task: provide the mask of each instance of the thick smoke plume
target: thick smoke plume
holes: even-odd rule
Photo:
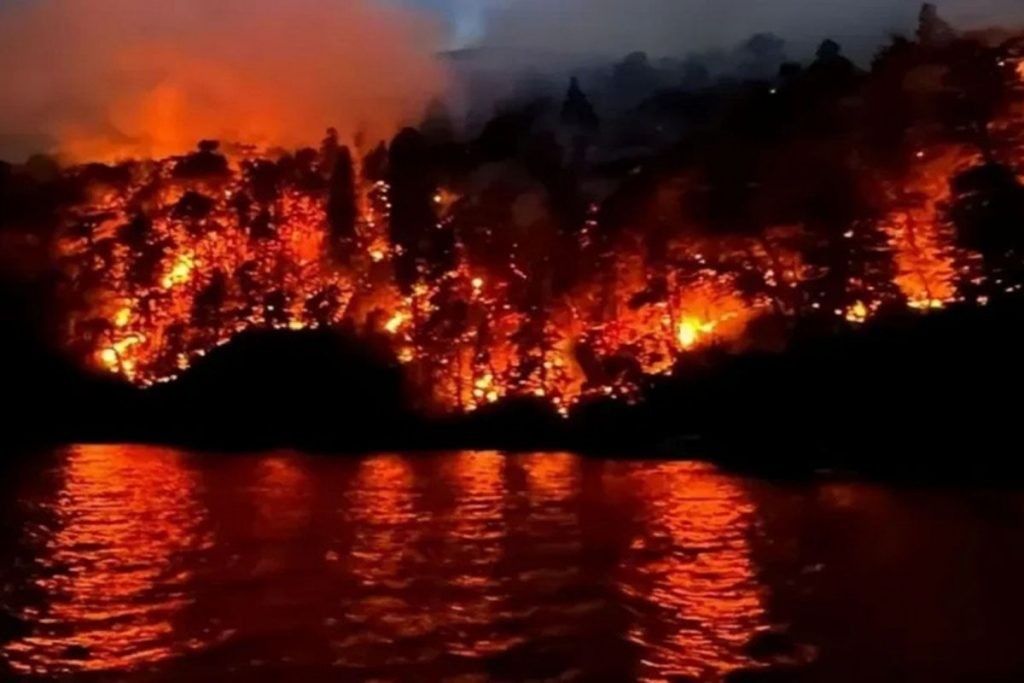
[[[71,160],[106,160],[129,156],[158,156],[186,151],[201,137],[254,144],[291,146],[315,143],[327,127],[338,127],[346,136],[359,132],[382,138],[421,114],[427,102],[446,88],[443,68],[434,56],[443,38],[433,20],[413,10],[366,0],[177,0],[171,3],[148,0],[43,0],[0,2],[0,134],[0,158],[13,158],[37,151],[56,152]]]

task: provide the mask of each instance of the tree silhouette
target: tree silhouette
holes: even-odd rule
[[[453,142],[455,138],[455,126],[449,111],[442,101],[434,99],[428,107],[423,121],[419,129],[427,140],[434,145],[447,144]]]
[[[376,147],[367,154],[363,160],[362,171],[364,181],[371,183],[387,180],[388,171],[389,151],[387,146],[384,142],[380,142]]]
[[[578,79],[573,76],[562,108],[561,117],[562,123],[568,128],[572,136],[572,142],[571,165],[576,172],[581,172],[586,162],[587,151],[592,139],[599,127],[599,120],[591,103],[580,87]]]
[[[918,41],[923,47],[934,48],[944,47],[956,39],[956,32],[946,21],[941,18],[935,5],[930,3],[925,3],[920,10],[917,34]]]
[[[341,148],[338,131],[333,127],[328,129],[324,138],[321,142],[319,153],[319,170],[321,175],[325,177],[329,177],[334,173]]]
[[[989,161],[993,160],[994,151],[989,126],[1005,103],[1008,93],[1007,76],[999,61],[1000,52],[974,41],[960,41],[948,48],[948,70],[945,80],[950,92],[941,102],[944,119],[954,138],[964,139],[976,145]]]
[[[210,282],[196,295],[193,305],[193,317],[199,325],[206,327],[214,326],[218,322],[219,316],[227,297],[227,278],[222,269],[216,269],[211,277]]]
[[[654,91],[659,85],[661,78],[658,70],[651,65],[647,54],[643,52],[633,52],[613,67],[611,78],[611,96],[616,105],[624,109],[634,105]],[[571,95],[578,98],[582,92]]]
[[[584,133],[593,133],[599,126],[599,119],[590,101],[581,88],[578,79],[574,76],[571,81],[562,107],[561,116],[562,123],[568,127]]]
[[[174,177],[181,179],[204,179],[225,178],[230,175],[230,169],[226,158],[219,153],[220,142],[213,140],[203,140],[198,145],[198,151],[185,156],[178,161],[173,170]]]
[[[436,192],[432,165],[426,140],[416,129],[406,128],[395,137],[390,148],[388,176],[391,188],[391,240],[398,252],[395,261],[396,277],[402,292],[410,293],[415,282],[421,278],[439,274],[445,269],[448,259],[442,258],[442,231],[438,229],[434,198]]]
[[[357,215],[356,190],[352,156],[348,147],[342,146],[337,150],[334,169],[329,181],[329,189],[327,211],[329,229],[330,247],[334,256],[343,262],[347,262],[355,248]]]
[[[746,40],[740,47],[738,52],[741,63],[739,67],[740,75],[749,78],[767,79],[774,75],[785,61],[785,41],[772,33],[758,33]]]
[[[951,211],[960,246],[982,253],[989,271],[1018,280],[1021,272],[1020,257],[1024,251],[1024,189],[1013,170],[1000,164],[988,163],[965,171],[952,180],[953,201]]]

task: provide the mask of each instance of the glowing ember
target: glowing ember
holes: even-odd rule
[[[119,360],[117,351],[111,348],[103,349],[100,353],[100,358],[104,365],[106,365],[109,369],[117,371],[116,370],[119,364]]]
[[[692,319],[687,319],[680,322],[677,329],[677,337],[682,348],[687,350],[693,348],[704,336],[712,334],[716,326],[716,323],[701,323],[700,321]]]
[[[954,245],[954,230],[943,217],[944,207],[950,202],[950,178],[979,162],[978,153],[955,147],[936,148],[925,162],[917,165],[907,185],[895,193],[904,196],[921,198],[888,215],[883,226],[888,234],[897,270],[895,282],[906,298],[909,306],[916,309],[940,308],[957,297],[957,251]]]
[[[400,312],[397,313],[388,320],[384,327],[387,332],[393,335],[397,333],[406,322],[406,315]]]
[[[132,312],[130,308],[123,308],[118,310],[114,318],[114,323],[116,327],[121,328],[126,327],[129,323],[132,316]]]
[[[870,311],[866,305],[861,301],[857,301],[854,305],[848,308],[845,315],[846,320],[853,323],[862,323],[866,321],[870,313]]]
[[[164,289],[170,289],[177,285],[188,283],[195,266],[193,254],[187,253],[180,255],[176,260],[167,275],[163,278],[162,283]]]

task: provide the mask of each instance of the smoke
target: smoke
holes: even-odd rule
[[[796,58],[808,53],[825,37],[837,38],[854,55],[864,57],[892,33],[912,33],[922,0],[490,0],[492,5],[485,22],[484,46],[520,49],[550,54],[610,56],[641,49],[656,55],[680,55],[696,51],[730,47],[756,32],[773,32],[785,38],[793,46]],[[1020,0],[932,0],[946,18],[959,27],[972,28],[1024,23],[1024,3]]]
[[[367,0],[60,0],[0,0],[0,158],[16,158],[30,152],[51,151],[74,160],[166,155],[191,149],[199,138],[289,147],[316,142],[331,125],[349,135],[359,132],[381,138],[421,115],[428,101],[446,90],[446,75],[435,55],[444,39],[436,18],[406,7]]]

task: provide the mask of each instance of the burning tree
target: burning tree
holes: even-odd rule
[[[623,162],[604,147],[605,115],[573,80],[562,108],[539,102],[502,111],[472,140],[459,141],[437,109],[425,133],[408,127],[387,144],[342,143],[338,131],[329,131],[319,148],[275,153],[202,142],[194,153],[175,157],[56,169],[3,168],[4,218],[49,226],[54,266],[60,272],[63,340],[82,359],[143,385],[174,379],[198,357],[247,329],[345,326],[387,345],[432,407],[469,411],[515,396],[543,397],[564,412],[585,396],[635,397],[648,376],[670,373],[696,349],[714,345],[737,347],[762,341],[748,333],[752,321],[769,316],[785,325],[809,315],[836,325],[860,324],[890,308],[930,309],[1019,288],[1024,206],[1020,164],[1024,142],[1024,39],[994,44],[949,33],[931,11],[924,12],[918,41],[897,39],[862,73],[828,40],[808,67],[785,66],[778,78],[658,96],[607,124],[622,130],[655,109],[674,112],[682,138]],[[631,70],[660,83],[652,65],[635,57],[619,66],[617,87]],[[57,209],[29,212],[44,197]],[[765,38],[752,46],[781,51]],[[569,152],[558,139],[569,133]]]

